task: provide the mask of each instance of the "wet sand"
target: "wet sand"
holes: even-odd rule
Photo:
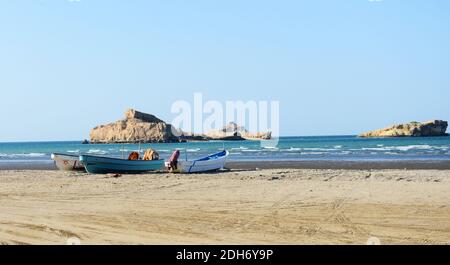
[[[336,160],[332,161],[312,161],[305,160],[301,161],[266,161],[244,162],[231,162],[227,164],[227,167],[235,169],[271,169],[275,168],[296,169],[343,169],[360,170],[383,169],[420,169],[450,170],[450,160],[407,160],[401,161],[397,160],[375,161],[347,161],[343,160],[337,161]]]
[[[243,169],[223,173],[190,175],[159,173],[114,177],[107,175],[94,175],[56,171],[4,170],[0,172],[0,244],[66,244],[68,238],[77,237],[82,244],[366,244],[369,237],[377,237],[382,244],[450,244],[450,170],[385,170],[281,169],[248,170]]]

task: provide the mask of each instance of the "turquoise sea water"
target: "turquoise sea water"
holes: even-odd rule
[[[402,138],[373,138],[369,139],[352,136],[318,136],[314,137],[282,137],[276,147],[262,147],[260,141],[213,141],[207,142],[173,143],[140,144],[141,149],[152,148],[158,151],[162,158],[168,158],[174,149],[182,150],[182,158],[188,157],[190,159],[198,158],[222,150],[224,146],[231,153],[230,160],[235,161],[288,161],[307,160],[334,161],[338,160],[353,161],[367,160],[372,161],[399,160],[450,160],[450,137]],[[106,144],[84,145],[79,141],[69,141],[65,142],[35,142],[13,143],[0,143],[0,164],[17,163],[51,163],[50,157],[51,153],[56,152],[79,154],[87,154],[118,157],[139,149],[139,144]]]

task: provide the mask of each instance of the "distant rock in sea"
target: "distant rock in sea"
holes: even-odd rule
[[[448,121],[438,120],[432,120],[434,121],[422,122],[413,122],[405,124],[394,125],[390,127],[382,129],[367,132],[359,135],[359,137],[416,137],[439,136],[444,136],[448,135],[446,132],[448,125]]]
[[[92,129],[90,133],[90,143],[136,143],[140,142],[144,143],[155,142],[175,142],[180,140],[172,131],[172,126],[153,115],[144,113],[131,109],[130,109],[125,112],[125,119],[105,125],[98,126]]]
[[[271,139],[271,132],[259,133],[252,133],[248,132],[245,128],[233,122],[231,122],[225,126],[221,129],[217,130],[213,130],[205,134],[205,136],[213,140],[259,140],[259,139],[263,140],[267,140]]]

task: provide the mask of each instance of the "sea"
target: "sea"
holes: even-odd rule
[[[226,149],[230,151],[230,161],[360,161],[405,161],[410,160],[414,161],[421,160],[435,161],[450,160],[450,137],[385,138],[359,138],[355,136],[304,136],[300,137],[280,137],[277,145],[268,146],[259,141],[219,141],[175,143],[127,144],[83,144],[79,141],[41,142],[26,142],[0,143],[0,167],[9,164],[18,164],[37,165],[52,164],[51,153],[85,154],[114,157],[127,157],[130,152],[150,148],[154,149],[159,153],[161,158],[167,159],[175,149],[180,149],[182,159],[195,159]]]

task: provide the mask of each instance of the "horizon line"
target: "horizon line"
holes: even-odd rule
[[[82,142],[86,139],[80,139],[76,140],[22,140],[14,141],[16,140],[10,141],[0,141],[0,144],[13,143],[32,143],[53,142]],[[287,135],[279,136],[278,138],[302,137],[340,137],[359,136],[356,134],[351,134],[333,135],[329,135],[323,134],[325,135]],[[96,145],[101,144],[120,144],[118,143],[96,143]],[[126,144],[135,144],[133,143],[123,143]],[[273,137],[273,138],[277,138],[278,137]],[[225,140],[224,140],[222,141],[227,141]],[[149,144],[151,144],[150,141]]]

